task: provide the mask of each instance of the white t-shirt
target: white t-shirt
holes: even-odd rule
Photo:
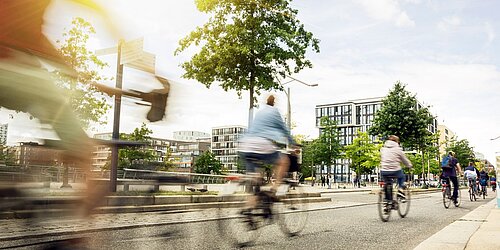
[[[472,179],[477,178],[477,173],[475,171],[469,170],[467,170],[464,172],[464,176],[467,178]]]
[[[279,149],[274,143],[267,139],[260,137],[244,137],[240,140],[239,145],[239,151],[244,152],[250,153],[269,154],[276,152]]]

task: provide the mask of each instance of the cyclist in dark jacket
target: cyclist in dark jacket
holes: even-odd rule
[[[455,204],[459,203],[457,199],[458,195],[458,184],[457,171],[460,175],[461,169],[460,165],[458,161],[455,157],[455,153],[451,151],[444,157],[449,157],[448,165],[446,166],[442,166],[443,173],[443,177],[447,179],[448,178],[452,183],[454,188],[453,189],[453,193],[452,198]]]
[[[487,187],[487,181],[489,180],[489,176],[487,172],[486,172],[483,170],[485,169],[481,170],[479,177],[479,181],[482,189],[482,191],[483,189],[487,197],[487,190],[486,185]]]

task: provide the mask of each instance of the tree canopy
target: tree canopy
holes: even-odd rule
[[[460,140],[452,140],[448,147],[446,148],[446,152],[452,151],[455,152],[455,156],[462,167],[468,166],[468,163],[472,161],[472,163],[476,161],[473,147],[470,146],[468,140],[464,139]]]
[[[376,112],[373,122],[373,126],[369,130],[369,134],[384,138],[390,135],[395,135],[399,137],[403,147],[423,150],[428,143],[428,140],[432,134],[428,129],[433,122],[433,117],[429,112],[428,107],[420,106],[415,96],[405,89],[405,85],[398,81],[383,100],[381,109]]]
[[[367,174],[372,173],[374,168],[380,165],[380,148],[382,147],[382,143],[374,144],[369,137],[368,133],[364,132],[358,131],[357,137],[353,140],[352,144],[348,145],[344,147],[345,157],[351,160],[351,168],[353,168],[358,175],[363,174]]]
[[[161,163],[157,166],[155,166],[159,164],[151,164],[151,162],[154,162],[156,157],[155,152],[150,148],[146,146],[136,146],[132,147],[127,147],[119,150],[119,167],[123,168],[128,167],[144,169],[156,170],[157,167],[164,167]],[[131,134],[120,134],[120,139],[132,141],[137,142],[149,142],[151,138],[152,130],[148,129],[145,123],[142,123],[141,128],[135,128]]]
[[[198,27],[187,36],[179,41],[179,47],[175,50],[176,55],[193,45],[201,48],[191,59],[181,65],[185,72],[183,77],[196,80],[208,87],[216,82],[226,91],[234,89],[240,97],[242,91],[249,91],[250,97],[250,111],[254,106],[255,98],[253,93],[260,94],[261,90],[283,89],[278,79],[297,72],[306,67],[312,67],[311,62],[304,57],[308,49],[319,52],[319,40],[313,37],[312,33],[307,31],[297,18],[298,11],[290,7],[291,0],[195,0],[198,10],[211,15],[208,21],[203,26]],[[252,112],[248,115],[251,121]]]
[[[57,80],[58,85],[66,92],[72,107],[84,128],[88,128],[93,123],[103,124],[107,122],[102,119],[110,107],[104,94],[96,89],[94,86],[90,85],[91,82],[100,82],[107,79],[99,75],[99,71],[109,66],[98,58],[93,52],[87,49],[87,45],[90,35],[96,34],[93,26],[82,18],[73,18],[71,29],[63,33],[63,41],[58,40],[59,50],[65,61],[77,71],[77,77],[69,76],[61,72],[56,72]]]
[[[194,164],[194,170],[196,173],[209,174],[220,174],[222,169],[223,164],[218,160],[216,159],[215,155],[211,152],[207,150],[197,158]]]
[[[315,150],[314,155],[319,163],[323,163],[327,165],[328,173],[330,173],[330,168],[334,163],[336,159],[340,158],[342,151],[342,146],[340,143],[338,135],[338,128],[336,122],[327,117],[321,117],[320,122],[321,131],[317,142],[314,148]]]

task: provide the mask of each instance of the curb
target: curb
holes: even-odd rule
[[[465,249],[470,239],[477,231],[486,220],[491,211],[493,204],[496,204],[496,200],[494,199],[489,202],[480,206],[475,209],[439,231],[427,239],[422,242],[414,248],[415,250],[438,249]]]

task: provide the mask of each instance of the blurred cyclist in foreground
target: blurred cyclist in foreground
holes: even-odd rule
[[[0,106],[13,110],[26,112],[39,119],[41,123],[51,125],[56,134],[60,138],[59,147],[64,150],[64,161],[73,163],[82,168],[90,177],[91,155],[94,146],[86,133],[81,127],[79,121],[73,112],[68,100],[55,84],[52,75],[44,66],[48,64],[52,67],[72,77],[77,77],[78,72],[66,63],[58,51],[47,38],[43,32],[45,12],[52,0],[0,0]],[[100,201],[101,193],[92,185],[88,185],[86,202],[82,212],[86,214]],[[102,10],[90,0],[69,0],[80,4],[102,14]]]
[[[277,108],[274,107],[275,101],[275,97],[271,95],[267,98],[266,105],[257,112],[245,136],[240,141],[240,148],[239,153],[245,164],[246,168],[247,174],[253,174],[257,178],[261,179],[261,168],[265,164],[270,164],[275,166],[276,180],[271,189],[275,191],[280,182],[284,174],[288,169],[290,164],[289,157],[279,151],[287,145],[294,145],[295,143]],[[249,204],[251,206],[255,205],[255,199],[250,199]]]

